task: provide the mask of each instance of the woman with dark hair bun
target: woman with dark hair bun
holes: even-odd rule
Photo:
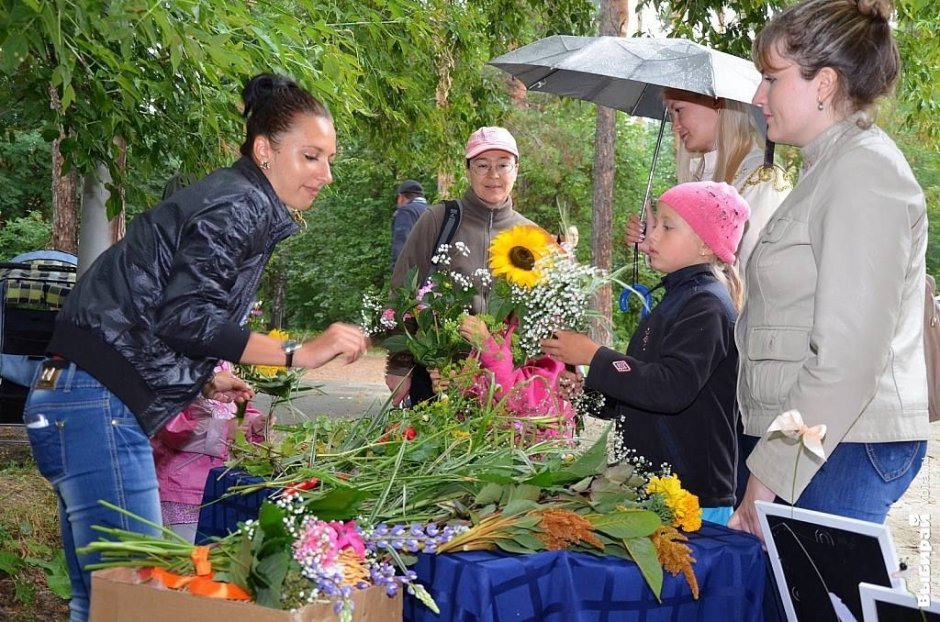
[[[754,43],[754,60],[764,78],[752,102],[765,113],[769,139],[801,148],[804,166],[798,183],[765,226],[746,269],[746,303],[735,330],[740,359],[738,394],[745,434],[740,452],[750,472],[742,502],[729,524],[760,535],[754,500],[781,501],[805,508],[880,523],[920,469],[929,432],[927,382],[922,338],[927,228],[924,195],[902,153],[868,115],[873,102],[891,91],[901,65],[889,22],[893,6],[886,0],[806,0],[784,11],[768,23]]]
[[[76,552],[100,536],[94,525],[152,533],[150,527],[100,505],[103,500],[160,525],[160,500],[149,438],[199,394],[221,401],[244,401],[253,394],[247,384],[228,374],[212,374],[219,360],[313,369],[337,358],[349,364],[363,354],[368,343],[358,327],[335,323],[319,336],[306,342],[282,341],[244,327],[263,269],[277,244],[299,230],[300,213],[309,209],[321,189],[332,181],[330,166],[336,152],[336,136],[331,117],[324,105],[288,78],[264,73],[249,80],[243,92],[247,130],[241,159],[168,197],[132,222],[126,237],[102,254],[79,279],[58,316],[48,355],[27,400],[24,419],[39,471],[50,481],[58,497],[61,529],[72,588],[71,622],[88,619],[90,576],[83,568],[99,557]]]

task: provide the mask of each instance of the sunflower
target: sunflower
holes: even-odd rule
[[[259,375],[268,378],[274,378],[281,371],[285,369],[283,366],[267,365],[253,365],[252,370]],[[289,333],[285,331],[277,329],[273,329],[267,334],[270,336],[283,341],[289,339]]]
[[[536,269],[537,262],[551,252],[555,244],[550,234],[539,227],[532,225],[520,225],[504,231],[495,237],[490,245],[490,269],[493,277],[504,276],[510,283],[524,287],[531,288],[539,282],[542,276]]]

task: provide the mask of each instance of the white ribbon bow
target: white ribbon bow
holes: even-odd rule
[[[826,457],[822,442],[827,430],[826,425],[822,424],[810,427],[805,425],[801,415],[797,410],[789,410],[776,417],[768,429],[768,433],[779,432],[792,439],[799,439],[805,448],[825,461]]]

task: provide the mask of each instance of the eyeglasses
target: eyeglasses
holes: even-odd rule
[[[494,170],[500,176],[506,175],[510,173],[514,170],[516,165],[514,161],[510,160],[503,160],[494,163],[486,160],[472,160],[469,167],[472,173],[478,176],[487,176]]]

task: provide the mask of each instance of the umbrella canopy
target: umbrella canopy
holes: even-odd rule
[[[522,81],[529,90],[573,97],[623,111],[633,115],[657,118],[663,118],[662,88],[668,87],[750,103],[762,77],[750,61],[681,38],[652,38],[588,37],[556,35],[535,42],[493,59],[489,63]]]

